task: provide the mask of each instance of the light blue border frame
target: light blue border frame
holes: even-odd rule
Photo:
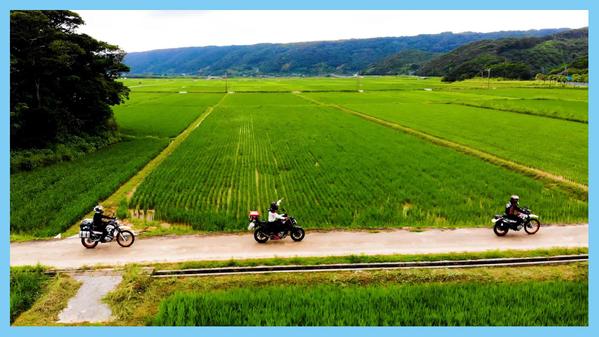
[[[10,217],[9,180],[10,176],[9,135],[9,19],[8,12],[12,9],[221,9],[581,9],[589,11],[589,42],[590,82],[596,83],[599,78],[595,70],[597,50],[597,40],[593,28],[599,6],[591,0],[505,0],[501,1],[443,0],[388,1],[382,0],[312,0],[296,1],[256,0],[252,1],[232,0],[189,1],[181,0],[13,0],[0,0],[1,51],[0,56],[0,96],[2,111],[0,126],[0,218],[3,227],[0,236],[0,259],[2,266],[0,273],[0,285],[2,304],[0,308],[0,336],[79,336],[84,333],[87,337],[109,335],[114,336],[161,336],[167,334],[181,336],[214,335],[239,336],[327,336],[336,335],[349,337],[370,335],[385,336],[407,335],[412,336],[462,336],[466,335],[487,336],[520,336],[533,337],[567,336],[569,337],[598,335],[597,287],[593,284],[597,278],[593,250],[590,248],[589,328],[484,328],[419,328],[413,327],[381,328],[252,328],[243,327],[201,328],[112,328],[100,327],[56,328],[22,328],[9,326],[9,229]],[[599,126],[595,120],[597,101],[597,89],[591,85],[589,92],[589,223],[593,223],[599,216],[596,208],[598,195],[594,188],[599,161]],[[598,239],[596,230],[589,225],[589,247],[593,246]]]

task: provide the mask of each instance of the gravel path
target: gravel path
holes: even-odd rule
[[[279,241],[270,241],[264,245],[255,242],[251,233],[243,234],[222,234],[169,236],[137,239],[131,248],[122,248],[115,243],[101,244],[94,249],[85,249],[78,238],[71,238],[59,240],[12,243],[10,247],[10,266],[39,264],[61,268],[74,268],[97,265],[121,265],[129,263],[174,262],[197,260],[217,260],[305,256],[326,256],[360,254],[420,254],[515,249],[523,250],[558,247],[588,247],[588,225],[543,226],[536,235],[528,235],[523,231],[510,233],[504,237],[496,237],[491,228],[479,228],[444,230],[434,229],[418,232],[398,229],[375,232],[359,231],[345,231],[311,232],[308,228],[303,242],[294,242],[289,238]]]
[[[121,274],[108,274],[105,272],[88,272],[80,274],[72,275],[78,281],[83,283],[75,296],[69,300],[67,307],[59,315],[58,323],[80,323],[87,322],[91,323],[106,322],[111,320],[112,316],[111,310],[101,299],[118,285],[122,280]]]

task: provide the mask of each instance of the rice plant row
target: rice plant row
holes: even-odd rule
[[[536,281],[490,283],[477,282],[461,283],[432,283],[403,285],[353,286],[337,287],[329,285],[290,285],[238,288],[202,293],[176,293],[162,302],[152,324],[164,326],[583,326],[588,324],[588,284],[584,282],[562,281]]]
[[[44,273],[44,268],[40,266],[26,267],[10,267],[10,321],[11,323],[23,312],[29,309],[34,303],[43,293],[44,288],[50,280],[50,276]]]
[[[10,228],[12,234],[30,234],[42,237],[55,235],[62,232],[91,210],[95,204],[107,197],[120,185],[128,179],[161,150],[167,143],[167,139],[141,138],[124,141],[104,148],[75,161],[62,163],[45,167],[29,172],[23,172],[11,175],[10,184],[10,197],[11,213]]]
[[[233,94],[227,96],[222,104],[138,187],[130,202],[130,208],[154,209],[156,219],[188,224],[199,230],[239,230],[245,228],[247,211],[257,209],[264,213],[271,201],[284,198],[284,206],[306,227],[347,227],[450,226],[486,226],[492,215],[501,211],[509,195],[516,193],[541,216],[544,222],[568,223],[586,220],[588,203],[573,198],[559,189],[477,159],[364,120],[337,110],[312,104],[291,94]]]

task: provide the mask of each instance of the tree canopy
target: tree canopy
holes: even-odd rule
[[[110,106],[118,104],[127,97],[129,89],[116,80],[120,73],[128,71],[128,67],[122,63],[125,53],[116,46],[95,39],[85,34],[79,34],[75,30],[85,22],[77,13],[61,10],[46,10],[42,11],[10,11],[10,117],[11,149],[26,148],[39,148],[64,141],[73,136],[83,137],[100,135],[115,132],[116,126]]]

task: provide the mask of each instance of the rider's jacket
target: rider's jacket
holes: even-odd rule
[[[519,214],[522,210],[518,205],[512,205],[509,201],[506,205],[505,209],[505,213],[509,216],[518,216]]]
[[[103,227],[105,224],[103,220],[104,219],[112,219],[112,217],[106,216],[100,213],[94,213],[93,218],[93,225],[96,227]]]
[[[277,220],[281,220],[285,218],[284,216],[279,214],[275,212],[269,211],[268,216],[268,222],[275,222]]]

